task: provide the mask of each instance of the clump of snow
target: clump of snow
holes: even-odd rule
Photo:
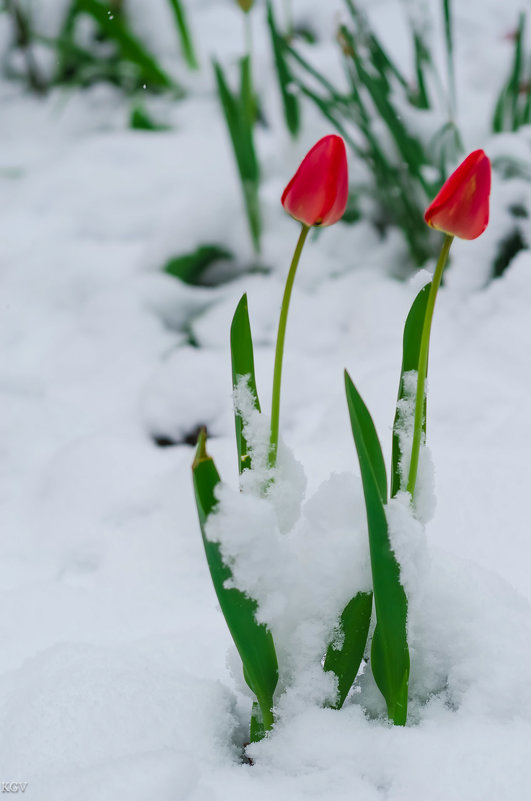
[[[403,389],[402,396],[397,403],[397,418],[394,429],[399,441],[400,454],[399,467],[401,482],[401,488],[405,489],[408,479],[411,453],[414,430],[414,423],[417,382],[417,371],[408,371],[403,374]]]
[[[391,544],[394,553],[400,566],[400,579],[409,601],[418,593],[421,578],[427,571],[427,553],[424,526],[412,512],[410,495],[406,492],[401,492],[395,498],[391,498],[386,506],[386,514]]]
[[[334,679],[322,671],[321,660],[333,636],[338,619],[346,605],[357,592],[370,590],[371,585],[365,510],[360,481],[347,474],[333,475],[301,506],[306,480],[302,468],[285,445],[279,452],[279,465],[273,470],[269,465],[269,419],[255,409],[246,376],[236,386],[235,403],[244,423],[243,431],[248,443],[253,467],[243,472],[239,492],[223,484],[218,488],[218,507],[207,523],[206,532],[209,539],[219,542],[223,556],[231,568],[234,585],[258,602],[257,620],[268,625],[273,634],[281,668],[280,689],[290,691],[280,706],[321,702],[334,696]]]
[[[257,619],[267,624],[273,633],[281,670],[280,689],[292,693],[286,703],[292,704],[295,696],[302,703],[325,701],[333,691],[332,679],[322,672],[321,660],[334,635],[335,626],[345,606],[357,592],[370,590],[371,584],[365,511],[359,479],[347,474],[331,476],[304,505],[300,517],[289,531],[282,533],[278,526],[275,506],[271,499],[236,491],[225,485],[219,487],[217,511],[209,518],[206,529],[208,538],[220,543],[223,556],[231,567],[234,585],[258,602]]]
[[[268,416],[259,412],[254,405],[254,399],[248,383],[250,376],[240,376],[234,391],[233,396],[235,410],[240,414],[243,422],[243,433],[246,440],[253,469],[246,469],[241,476],[240,485],[243,492],[258,497],[267,497],[271,502],[275,510],[280,532],[286,532],[293,526],[300,514],[301,505],[306,487],[306,479],[302,466],[280,439],[278,446],[276,463],[273,468],[270,464],[270,420]]]

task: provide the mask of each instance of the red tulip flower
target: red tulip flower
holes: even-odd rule
[[[491,168],[489,159],[483,150],[476,150],[469,155],[446,181],[437,195],[425,212],[425,220],[428,225],[449,235],[469,240],[475,239],[483,233],[489,221],[489,198],[491,186]]]
[[[337,222],[343,215],[346,209],[348,194],[348,169],[345,145],[343,139],[336,135],[327,135],[318,141],[305,156],[297,171],[284,190],[281,200],[283,206],[288,213],[306,226],[328,226]]]

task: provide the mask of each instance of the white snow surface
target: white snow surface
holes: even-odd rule
[[[0,130],[0,628],[0,782],[29,782],[24,797],[38,801],[221,801],[322,799],[328,801],[521,801],[531,796],[531,609],[529,495],[531,304],[531,254],[523,249],[500,278],[487,284],[488,266],[511,223],[508,207],[519,202],[531,210],[531,183],[494,176],[491,225],[477,242],[456,242],[435,311],[431,346],[427,436],[435,474],[420,466],[427,490],[415,522],[402,494],[388,508],[391,533],[408,594],[411,661],[410,718],[404,729],[386,723],[384,703],[367,669],[342,711],[322,708],[335,686],[319,663],[340,607],[370,580],[361,484],[344,395],[342,371],[346,366],[373,415],[389,465],[403,321],[427,273],[399,282],[394,267],[405,259],[404,245],[396,232],[381,240],[366,222],[336,226],[308,239],[295,285],[286,341],[281,419],[285,498],[262,498],[254,486],[238,492],[228,333],[236,302],[247,291],[262,409],[269,409],[275,333],[283,284],[298,231],[280,207],[279,196],[305,152],[329,127],[313,108],[304,104],[304,132],[292,143],[284,128],[261,1],[252,12],[259,88],[269,125],[258,132],[265,226],[261,264],[269,268],[211,288],[185,286],[161,272],[166,259],[211,241],[235,251],[241,268],[252,259],[232,154],[214,92],[210,57],[233,65],[243,49],[242,15],[233,0],[187,2],[203,68],[194,76],[183,67],[165,0],[133,1],[135,29],[190,92],[183,102],[143,98],[150,109],[174,127],[164,134],[128,130],[129,101],[108,85],[36,99],[15,83],[0,82],[3,123]],[[247,750],[254,764],[241,761],[251,705],[207,571],[191,483],[192,438],[202,424],[209,429],[209,447],[224,481],[210,535],[221,540],[242,586],[254,595],[278,642],[281,675],[274,732]],[[520,0],[455,0],[459,121],[467,148],[531,160],[531,131],[491,136],[493,101],[509,69]],[[333,37],[345,9],[340,1],[293,0],[294,18],[319,30],[318,59],[341,80]],[[394,0],[363,1],[379,31],[403,69],[411,70],[402,3]],[[411,0],[408,11],[429,22],[435,59],[444,67],[440,2]],[[46,36],[60,23],[64,2],[45,0],[34,7]],[[0,15],[0,48],[8,37],[5,15]],[[529,219],[519,220],[525,243],[531,240]],[[153,438],[178,443],[159,448]]]

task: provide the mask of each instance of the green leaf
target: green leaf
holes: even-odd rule
[[[158,123],[152,119],[146,109],[141,105],[137,105],[132,108],[130,118],[130,127],[135,130],[151,131],[158,132],[166,131],[170,130],[170,126]]]
[[[216,262],[229,260],[233,260],[233,254],[225,248],[214,244],[200,245],[195,251],[178,256],[171,259],[167,262],[164,268],[164,272],[188,284],[195,285],[200,285],[200,280],[206,269]]]
[[[189,27],[187,23],[184,7],[180,0],[169,0],[171,6],[173,11],[184,57],[190,69],[198,69],[198,64]]]
[[[364,471],[368,470],[378,492],[381,504],[385,504],[387,500],[387,479],[385,465],[378,436],[369,412],[346,371],[345,372],[345,382],[349,412],[362,473],[362,479],[364,479]]]
[[[413,34],[415,57],[415,70],[417,78],[417,91],[414,100],[418,108],[425,109],[430,109],[430,102],[426,86],[425,71],[426,64],[432,66],[430,52],[425,43],[421,34],[417,30]]]
[[[246,74],[249,69],[249,57],[247,56],[240,60],[241,87],[240,94],[233,94],[227,83],[221,66],[214,60],[214,68],[219,96],[234,152],[240,178],[249,227],[255,251],[259,252],[260,246],[261,222],[258,195],[260,172],[254,146],[253,124],[249,116],[249,102],[248,93],[245,87],[247,79]]]
[[[450,0],[443,0],[443,10],[445,26],[445,38],[447,61],[448,81],[451,105],[452,117],[455,117],[456,101],[455,76],[453,51],[454,53],[453,40],[453,29],[451,4]]]
[[[250,724],[250,743],[258,742],[263,739],[266,733],[259,704],[253,701]]]
[[[333,672],[338,680],[338,691],[336,701],[333,707],[337,709],[341,708],[351,688],[358,673],[365,649],[369,630],[372,608],[372,592],[367,593],[358,593],[347,605],[341,615],[339,625],[339,633],[342,640],[341,646],[337,649],[333,641],[328,647],[324,663],[324,670]]]
[[[219,544],[208,540],[205,533],[207,520],[217,506],[216,489],[220,482],[220,478],[213,461],[206,451],[206,432],[204,428],[199,436],[196,454],[192,467],[195,497],[205,552],[212,580],[222,612],[236,647],[242,660],[245,680],[256,696],[259,704],[265,729],[270,729],[273,724],[273,696],[278,680],[278,664],[272,635],[265,625],[257,623],[255,615],[257,608],[256,601],[237,589],[225,586],[232,578],[231,570],[222,558]]]
[[[251,131],[258,117],[258,104],[253,85],[252,74],[252,65],[250,56],[246,56],[240,60],[240,95],[239,102]]]
[[[230,332],[230,339],[233,389],[236,389],[239,377],[249,375],[248,386],[253,398],[255,409],[260,413],[260,406],[258,398],[255,375],[253,346],[248,311],[247,295],[245,293],[238,303],[232,322]],[[251,467],[251,461],[248,452],[247,443],[243,434],[243,422],[239,413],[235,412],[235,421],[239,474]]]
[[[376,620],[371,653],[371,668],[376,682],[386,701],[389,719],[398,725],[404,725],[407,718],[407,697],[409,670],[409,653],[407,641],[407,599],[400,581],[400,569],[391,546],[385,508],[387,498],[385,468],[383,457],[374,424],[364,403],[347,373],[345,371],[345,386],[350,419],[359,461],[366,507]]]
[[[120,17],[111,13],[109,7],[95,0],[77,0],[76,8],[77,12],[83,12],[89,15],[94,19],[105,36],[114,41],[120,50],[122,58],[135,64],[140,68],[146,81],[156,86],[166,88],[175,88],[175,83],[161,68],[154,57],[149,53],[143,45],[132,33]]]
[[[403,355],[396,410],[393,429],[391,484],[391,497],[395,497],[401,489],[405,489],[401,484],[400,462],[403,455],[400,449],[400,440],[397,431],[397,423],[403,423],[398,405],[406,396],[404,378],[404,374],[411,371],[418,371],[418,366],[422,333],[431,282],[428,282],[417,295],[410,309],[405,323],[403,335]],[[425,398],[423,416],[423,430],[426,434],[426,400]]]
[[[273,7],[270,0],[268,0],[267,7],[267,19],[270,32],[278,81],[281,93],[286,124],[292,136],[296,136],[300,128],[300,113],[298,99],[292,88],[293,84],[292,76],[284,55],[284,43],[282,38],[278,32],[274,16]]]
[[[515,35],[513,60],[511,72],[499,95],[495,108],[492,125],[493,132],[510,131],[515,131],[523,124],[520,106],[521,92],[521,87],[524,82],[523,68],[524,60],[523,45],[525,30],[525,13],[521,12],[519,16],[518,27]],[[525,99],[524,102],[524,118],[525,116]]]

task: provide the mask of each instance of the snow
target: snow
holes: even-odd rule
[[[234,65],[243,48],[242,18],[233,0],[187,2],[203,69],[193,76],[182,65],[165,1],[131,2],[135,29],[190,92],[184,101],[142,97],[149,109],[174,127],[163,134],[128,130],[131,101],[109,86],[33,98],[13,82],[0,81],[3,121],[0,137],[0,207],[3,233],[0,272],[0,697],[0,781],[29,782],[24,795],[37,801],[216,801],[325,799],[329,801],[520,801],[530,796],[531,640],[529,513],[531,255],[523,249],[500,279],[488,282],[488,268],[502,239],[516,223],[509,206],[519,204],[531,214],[531,184],[494,175],[491,224],[479,241],[455,242],[435,310],[430,356],[427,440],[420,471],[426,490],[415,520],[402,494],[388,508],[391,533],[410,601],[408,623],[412,668],[409,724],[391,728],[369,669],[341,711],[321,707],[334,693],[334,679],[319,662],[344,603],[370,583],[364,504],[341,375],[346,366],[373,416],[388,466],[404,318],[427,273],[399,279],[408,254],[396,231],[382,240],[366,222],[336,226],[308,239],[293,292],[283,372],[280,469],[284,478],[263,498],[264,476],[243,477],[244,493],[238,490],[228,332],[237,301],[247,291],[262,409],[269,409],[275,332],[284,279],[298,231],[280,207],[279,195],[307,149],[330,128],[310,105],[305,105],[303,135],[293,144],[284,130],[261,2],[252,13],[258,84],[270,127],[259,130],[264,218],[262,272],[244,273],[253,260],[229,143],[213,88],[210,57]],[[281,674],[273,734],[244,752],[251,703],[208,575],[191,486],[192,438],[200,425],[208,426],[209,447],[224,481],[209,536],[219,539],[241,585],[256,597],[278,645]],[[467,150],[483,146],[489,155],[530,160],[531,131],[491,136],[493,100],[507,73],[520,1],[455,3],[459,119]],[[208,288],[185,286],[161,271],[168,259],[208,241],[222,245],[237,255],[234,280]],[[344,4],[293,1],[295,17],[320,32],[319,62],[341,80],[333,38]],[[409,71],[399,2],[364,3],[395,58]],[[444,76],[440,3],[421,4],[431,21],[435,60]],[[49,35],[60,22],[63,2],[48,0],[35,6],[41,28]],[[523,240],[530,242],[529,218],[517,219]],[[254,433],[257,449],[264,440],[265,415]],[[5,49],[6,21],[0,14],[0,43]]]

